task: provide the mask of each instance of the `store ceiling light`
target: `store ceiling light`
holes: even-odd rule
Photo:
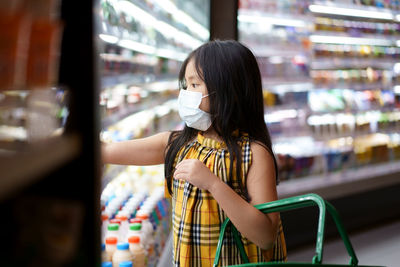
[[[208,30],[197,22],[193,20],[193,18],[188,15],[184,12],[178,9],[174,3],[173,3],[169,0],[156,0],[156,3],[173,16],[175,20],[185,25],[194,32],[195,32],[204,40],[210,39],[209,38],[209,30]]]
[[[280,18],[276,17],[251,15],[239,14],[237,19],[241,22],[253,23],[260,24],[268,24],[281,26],[298,27],[305,27],[308,25],[305,21],[293,19]]]
[[[369,10],[349,8],[340,7],[328,5],[310,5],[309,8],[310,11],[315,13],[328,14],[344,16],[357,17],[386,20],[391,20],[395,19],[393,14],[389,12]]]
[[[398,45],[398,41],[396,42],[395,42],[391,40],[384,39],[364,38],[347,37],[339,36],[331,36],[315,35],[311,35],[310,37],[310,41],[314,43],[319,43],[338,44],[359,45],[363,45],[384,46],[393,46]]]
[[[185,44],[189,45],[193,50],[202,44],[202,42],[194,38],[188,34],[181,31],[177,29],[169,24],[157,19],[150,14],[128,1],[124,0],[123,1],[119,1],[117,6],[120,12],[124,12],[149,27],[153,27],[162,34],[166,37],[169,38],[182,41],[183,39],[185,42]]]
[[[118,38],[114,36],[105,34],[99,34],[99,38],[103,40],[105,42],[112,44],[116,44],[118,42]]]
[[[129,49],[134,51],[143,53],[148,54],[155,54],[156,50],[154,47],[140,43],[130,40],[120,40],[118,43],[119,46]]]

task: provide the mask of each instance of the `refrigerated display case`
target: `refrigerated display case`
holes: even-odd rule
[[[182,1],[160,0],[133,0],[127,1],[101,0],[97,11],[98,33],[96,37],[100,46],[99,62],[100,84],[101,140],[105,142],[114,142],[145,137],[163,131],[181,129],[183,125],[178,115],[176,101],[178,94],[178,72],[183,61],[189,53],[210,38],[209,25],[210,2],[205,0]],[[153,226],[153,246],[145,245],[148,254],[149,266],[155,266],[160,259],[170,261],[169,257],[162,257],[163,247],[171,242],[170,229],[170,212],[169,203],[163,197],[164,183],[163,166],[130,166],[106,165],[103,170],[101,203],[103,212],[103,231],[102,242],[105,242],[108,232],[107,225],[111,225],[120,214],[133,219],[138,211],[146,209]],[[125,228],[122,223],[119,229]]]
[[[68,1],[47,0],[42,1],[20,0],[16,1],[2,1],[0,5],[0,171],[0,207],[2,211],[1,227],[6,230],[1,232],[0,237],[6,241],[0,245],[2,252],[2,266],[78,266],[95,266],[99,264],[100,248],[96,245],[100,242],[97,235],[98,229],[99,206],[94,200],[100,197],[98,193],[99,166],[96,136],[98,132],[96,121],[97,107],[93,102],[96,90],[92,18],[93,2],[88,0],[78,4]]]
[[[390,185],[399,181],[393,177],[400,172],[399,143],[400,117],[398,87],[399,89],[400,46],[399,1],[327,1],[293,0],[278,1],[240,0],[239,5],[238,20],[239,40],[250,47],[258,59],[263,80],[265,111],[265,117],[272,136],[274,147],[279,163],[279,172],[281,183],[278,189],[281,197],[312,191],[322,193],[325,197],[332,198],[351,193],[361,192],[375,186],[370,180],[377,179],[389,173],[393,175],[391,179],[380,179],[378,183]],[[344,190],[347,183],[351,190]]]

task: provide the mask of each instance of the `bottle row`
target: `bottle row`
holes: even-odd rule
[[[379,8],[383,8],[395,10],[400,10],[400,1],[398,0],[350,0],[340,0],[336,2],[347,4],[351,4],[369,6],[373,6]]]
[[[266,107],[266,112],[270,113],[277,109],[292,108],[296,108],[299,110],[307,110],[310,114],[318,113],[339,112],[337,111],[355,112],[373,110],[393,110],[396,108],[400,108],[400,95],[396,86],[393,90],[372,89],[368,90],[336,89],[315,89],[311,88],[301,92],[290,91],[283,93],[276,93],[265,90],[264,93],[264,103]]]
[[[102,76],[107,76],[127,74],[137,75],[158,76],[165,74],[173,75],[177,78],[180,66],[180,62],[173,60],[169,60],[165,58],[133,52],[133,51],[114,45],[107,45],[104,53],[100,55],[101,59],[101,63],[100,68]]]
[[[391,112],[371,111],[366,111],[368,112],[355,114],[345,113],[318,115],[308,116],[307,123],[311,130],[311,134],[316,138],[332,138],[336,136],[356,135],[360,135],[368,133],[381,132],[386,132],[390,131],[393,132],[400,131],[400,112],[398,111]]]
[[[400,82],[400,78],[399,73],[396,73],[390,70],[374,69],[370,67],[364,69],[350,69],[328,70],[314,70],[310,71],[310,75],[315,85],[332,84],[341,84],[362,83],[366,84],[371,83],[381,83],[384,85],[388,85]]]
[[[322,1],[300,0],[283,0],[279,1],[267,0],[239,0],[239,8],[244,9],[257,10],[273,14],[279,13],[288,14],[300,14],[304,15],[309,13],[309,5],[310,5],[316,2],[323,5],[326,4],[337,4],[338,6],[352,8],[357,10],[358,6],[362,9],[364,7],[374,7],[378,9],[378,10],[383,8],[388,9],[395,11],[400,10],[400,0],[336,0]]]
[[[54,1],[42,1],[37,5],[37,1],[29,0],[22,0],[18,1],[6,1],[0,5],[0,70],[0,91],[5,90],[47,88],[56,85],[58,78],[58,65],[62,28],[62,24],[58,16],[59,10],[54,9]]]
[[[396,59],[400,58],[400,48],[396,47],[391,47],[364,45],[355,45],[333,44],[313,44],[313,52],[316,57],[345,58],[369,58],[380,59],[384,58],[389,59]]]
[[[291,14],[306,14],[308,11],[308,7],[311,2],[310,0],[282,0],[278,1],[266,0],[239,0],[239,9],[250,10],[256,10],[268,13],[274,14],[278,13]]]
[[[364,21],[348,20],[336,19],[324,17],[316,17],[314,22],[316,31],[331,31],[341,33],[347,33],[348,35],[357,37],[361,34],[375,34],[392,35],[396,35],[400,34],[400,23],[388,23],[370,22]]]
[[[129,261],[135,266],[156,266],[157,262],[161,255],[170,230],[170,208],[169,203],[164,197],[164,192],[162,187],[155,189],[147,198],[144,190],[133,194],[127,188],[119,187],[112,195],[107,198],[102,207],[102,235],[103,249],[102,262],[113,262],[113,266],[119,266],[120,262]],[[102,202],[105,198],[103,192]]]
[[[279,170],[279,176],[281,181],[312,175],[321,175],[369,165],[400,160],[400,135],[396,133],[391,135],[381,134],[374,134],[362,136],[356,138],[350,137],[334,139],[327,142],[316,141],[308,137],[301,140],[295,139],[288,140],[277,145],[274,149],[277,154]]]

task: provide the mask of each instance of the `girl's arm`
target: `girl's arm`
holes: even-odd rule
[[[208,190],[212,195],[241,234],[263,249],[270,249],[273,245],[277,235],[279,220],[279,213],[264,214],[252,205],[273,201],[277,199],[275,176],[275,170],[272,156],[264,147],[252,142],[251,147],[253,158],[251,166],[248,172],[247,183],[248,192],[251,198],[251,203],[249,203],[239,196],[237,193],[214,174],[200,161],[196,159],[189,159],[182,161],[177,165],[174,175],[175,179],[183,179],[202,189]]]
[[[152,165],[165,163],[164,162],[165,149],[167,145],[170,132],[164,132],[145,138],[132,140],[106,144],[102,143],[101,147],[102,153],[102,160],[103,164],[137,165]]]
[[[275,170],[272,156],[264,147],[256,143],[251,143],[252,157],[252,163],[247,175],[247,189],[251,199],[250,204],[243,199],[226,184],[219,179],[214,181],[209,190],[213,196],[238,230],[243,235],[262,249],[270,249],[273,245],[277,236],[279,221],[279,213],[273,213],[265,214],[258,210],[253,205],[264,203],[277,200],[276,182],[275,175]]]

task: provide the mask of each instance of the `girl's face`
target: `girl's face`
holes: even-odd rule
[[[201,92],[203,96],[207,95],[208,91],[206,86],[204,82],[199,76],[196,70],[194,59],[191,59],[186,66],[185,77],[187,89],[189,91],[197,92]],[[202,111],[209,112],[209,99],[210,98],[207,97],[203,98],[201,103],[199,107]]]

